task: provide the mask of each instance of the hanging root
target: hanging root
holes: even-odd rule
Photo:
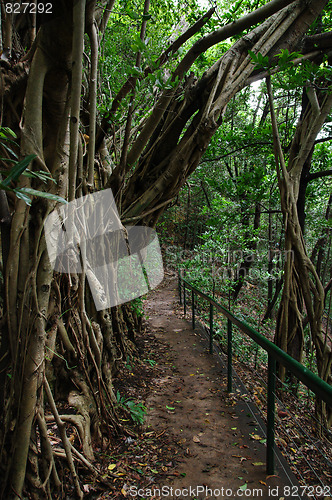
[[[47,427],[43,408],[40,408],[37,414],[37,419],[41,442],[41,450],[43,458],[44,475],[44,481],[41,488],[49,493],[49,485],[50,477],[52,476],[54,484],[57,490],[61,490],[62,484],[58,475],[54,459],[54,456],[47,432]]]
[[[72,477],[74,481],[76,491],[78,498],[83,499],[83,492],[81,489],[78,476],[75,467],[72,452],[72,447],[67,435],[64,421],[61,418],[58,412],[50,387],[46,378],[45,378],[44,382],[44,386],[51,410],[57,425],[65,452],[68,464]]]

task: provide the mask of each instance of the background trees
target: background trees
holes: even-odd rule
[[[264,187],[274,180],[270,148],[266,159],[255,163],[246,154],[247,148],[268,147],[272,137],[264,132],[267,107],[261,116],[255,145],[248,139],[259,122],[257,113],[245,129],[246,143],[241,146],[240,131],[247,114],[251,95],[244,90],[239,102],[231,100],[255,78],[265,77],[266,69],[254,63],[249,51],[265,64],[273,64],[276,55],[300,49],[299,61],[320,58],[330,48],[330,34],[305,33],[326,7],[326,0],[311,2],[274,0],[261,6],[238,3],[225,14],[226,20],[215,15],[214,7],[204,14],[195,3],[174,6],[171,1],[144,3],[85,0],[53,3],[52,14],[25,12],[23,2],[17,14],[7,3],[1,3],[1,121],[18,135],[20,143],[17,153],[21,159],[35,154],[29,170],[46,172],[53,179],[44,184],[39,177],[22,176],[16,183],[19,188],[40,190],[70,200],[99,189],[112,187],[123,223],[154,226],[197,167],[211,140],[222,125],[221,134],[212,144],[219,155],[219,145],[227,140],[235,151],[217,186],[213,185],[215,173],[210,165],[210,174],[197,182],[216,214],[229,194],[236,223],[240,229],[246,263],[257,247],[256,235],[260,230]],[[2,497],[20,497],[26,487],[35,498],[55,496],[53,492],[61,487],[61,473],[51,449],[45,418],[45,404],[57,424],[78,497],[83,496],[73,459],[78,452],[67,439],[65,423],[70,421],[78,429],[87,466],[93,470],[93,441],[103,446],[112,433],[122,431],[122,424],[117,418],[112,383],[119,361],[132,354],[139,323],[131,304],[98,313],[95,309],[84,275],[58,275],[53,273],[48,259],[43,229],[44,220],[57,204],[51,199],[33,197],[31,206],[8,193],[8,203],[11,219],[4,213],[11,246],[3,270],[4,304],[0,384],[3,409],[1,416],[1,437]],[[239,292],[245,276],[237,274],[230,289],[235,297]],[[10,168],[8,150],[1,148],[2,164],[5,178]],[[330,111],[320,102],[321,125]],[[208,198],[211,185],[219,195],[214,203]],[[322,293],[310,290],[321,308]],[[302,157],[306,160],[313,146],[312,141]],[[326,19],[322,14],[319,26],[322,33]],[[271,187],[272,201],[265,200],[274,205],[275,190]],[[294,112],[287,120],[298,118]]]

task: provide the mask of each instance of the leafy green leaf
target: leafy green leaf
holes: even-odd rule
[[[14,138],[15,140],[17,137],[17,136],[13,130],[8,127],[0,127],[0,137],[6,138],[8,135]]]
[[[51,200],[56,201],[63,203],[68,203],[65,199],[57,195],[50,193],[37,190],[30,188],[18,188],[13,190],[15,194],[19,193],[25,195],[37,196],[38,197]]]
[[[34,153],[33,155],[29,155],[17,163],[12,169],[7,176],[2,182],[3,186],[9,187],[10,183],[13,181],[17,180],[20,175],[24,172],[30,163],[36,156]]]
[[[131,19],[136,20],[140,19],[140,16],[134,11],[132,11],[128,9],[126,11],[128,15]]]
[[[23,200],[26,204],[30,206],[31,204],[31,198],[24,193],[19,190],[20,189],[16,189],[12,191],[14,191],[17,197],[18,198]]]
[[[2,142],[2,146],[13,156],[17,159],[18,158],[16,153],[4,142]],[[8,141],[6,142],[14,142],[12,141],[6,140]]]
[[[53,178],[49,172],[41,171],[34,172],[29,170],[30,169],[25,169],[27,170],[23,172],[23,176],[24,175],[31,178],[36,178],[40,180],[45,183],[49,181],[56,183],[55,179]]]

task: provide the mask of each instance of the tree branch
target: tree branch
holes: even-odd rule
[[[154,69],[148,66],[145,70],[142,79],[147,77],[147,75],[153,73],[157,67],[158,69],[167,62],[172,54],[173,54],[186,42],[202,28],[212,16],[215,11],[215,7],[213,7],[203,16],[187,30],[176,39],[159,57],[154,64]],[[110,128],[109,121],[109,117],[113,115],[117,110],[121,102],[126,96],[135,86],[136,77],[131,75],[123,85],[115,97],[108,113],[103,118],[98,133],[96,143],[96,152],[99,148],[103,139]]]
[[[233,55],[232,66],[235,61],[234,56],[241,45],[250,48],[254,45],[257,51],[263,50],[266,55],[286,31],[292,27],[294,31],[294,38],[298,38],[306,23],[301,19],[297,21],[302,9],[299,2],[273,1],[236,22],[226,26],[208,36],[201,39],[191,48],[173,73],[172,79],[182,81],[184,75],[199,55],[213,45],[228,37],[239,33],[248,27],[264,19],[270,15],[265,24],[261,24],[224,54],[201,79],[199,84],[203,84],[209,77],[213,82],[220,66],[229,55]],[[140,134],[137,138],[128,154],[128,164],[133,165],[139,157],[148,141],[156,129],[175,93],[179,86],[179,83],[170,90],[165,90],[158,101]],[[226,95],[230,95],[233,89],[243,88],[254,68],[248,55],[240,64],[234,73],[229,71],[223,84],[224,89],[228,88],[229,92],[218,91],[219,96],[216,100],[213,109],[216,117],[225,105]],[[294,4],[293,10],[289,9],[278,12],[284,4]],[[313,12],[304,11],[305,22],[313,17]],[[269,36],[275,39],[267,43]],[[324,4],[327,0],[321,0]],[[260,32],[264,29],[264,35]]]
[[[317,172],[309,174],[306,179],[307,182],[311,182],[312,180],[324,177],[331,176],[332,176],[332,170],[327,170],[325,171]]]
[[[306,52],[319,49],[320,50],[325,50],[332,47],[332,31],[328,31],[330,32],[322,33],[306,37],[304,40],[304,44],[305,52]]]
[[[202,163],[206,162],[219,161],[224,158],[233,154],[239,152],[243,150],[251,147],[253,148],[258,147],[264,145],[270,145],[273,143],[267,142],[259,142],[252,144],[248,144],[233,150],[225,154],[215,158],[203,158],[201,162]]]
[[[135,90],[136,85],[137,77],[134,77],[132,84],[133,84],[133,89],[130,98],[124,136],[120,161],[119,166],[115,169],[114,174],[114,178],[118,180],[117,184],[116,189],[119,187],[123,179],[126,167],[128,150],[130,138],[132,125],[132,120],[134,112],[134,104],[136,91]],[[150,4],[150,0],[145,0],[144,3],[143,14],[143,18],[141,26],[140,35],[140,40],[144,43],[145,36],[147,23],[146,16],[149,12]],[[142,55],[141,51],[137,51],[136,60],[135,64],[136,68],[140,68],[141,64]]]
[[[284,69],[278,65],[274,68],[271,68],[267,71],[261,72],[257,72],[247,80],[246,85],[249,85],[255,82],[267,77],[269,75],[273,75]],[[292,62],[294,66],[299,64],[305,61],[306,60],[313,60],[320,56],[324,54],[326,54],[326,52],[322,50],[317,50],[310,52],[292,60]]]
[[[179,65],[174,75],[182,78],[183,74],[188,70],[199,55],[203,53],[209,48],[232,36],[236,35],[271,16],[290,4],[294,3],[294,0],[272,0],[272,1],[240,19],[227,25],[204,37],[197,41],[185,56]]]
[[[105,11],[101,11],[100,20],[100,22],[96,15],[96,19],[99,26],[100,33],[104,33],[108,22],[109,18],[114,6],[115,2],[115,0],[109,0],[104,10]]]
[[[72,70],[72,87],[71,100],[70,123],[70,142],[69,165],[69,176],[68,197],[69,201],[73,200],[75,197],[77,166],[78,143],[80,115],[80,106],[82,75],[82,63],[84,42],[85,12],[86,1],[82,0],[74,5],[73,10],[73,36],[72,45],[73,49]]]
[[[98,67],[98,41],[96,23],[94,16],[95,1],[90,5],[88,6],[87,15],[87,28],[91,49],[91,62],[89,80],[89,134],[87,170],[88,174],[88,179],[87,181],[90,189],[92,189],[94,184],[94,159],[95,149],[96,127],[97,105],[97,89]]]
[[[318,144],[330,141],[331,139],[332,141],[332,136],[330,136],[316,140],[314,144],[316,144],[314,145]]]
[[[281,145],[277,121],[274,108],[272,88],[271,84],[271,80],[270,76],[267,76],[266,81],[268,95],[270,107],[271,121],[272,125],[273,137],[274,152],[277,170],[278,178],[280,182],[281,173],[285,179],[288,178],[288,174],[285,162],[284,156]]]

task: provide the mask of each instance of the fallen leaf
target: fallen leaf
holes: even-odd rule
[[[259,483],[266,486],[267,485],[266,482],[265,482],[261,480],[259,480]]]
[[[116,464],[111,464],[108,466],[108,470],[112,471],[113,470],[116,468]]]
[[[196,443],[200,443],[200,438],[197,436],[193,436],[193,441]]]
[[[282,446],[286,448],[288,445],[288,443],[283,439],[279,437],[278,436],[277,440]]]
[[[184,438],[180,440],[176,443],[179,444],[184,444],[186,442],[186,438]]]
[[[251,464],[255,466],[261,466],[265,464],[262,462],[255,462]]]
[[[262,437],[257,434],[250,434],[250,437],[255,440],[259,440],[263,439]]]

